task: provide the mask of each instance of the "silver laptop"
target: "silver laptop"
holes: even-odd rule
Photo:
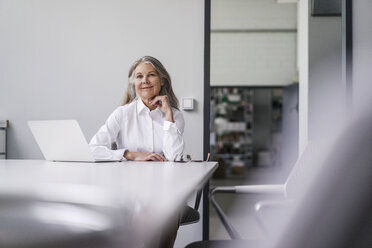
[[[77,121],[75,120],[46,120],[44,121],[28,121],[28,124],[35,139],[46,160],[57,161],[80,162],[116,162],[120,160],[100,160],[94,159],[92,152],[87,142]]]

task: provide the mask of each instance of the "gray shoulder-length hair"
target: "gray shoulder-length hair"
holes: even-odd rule
[[[128,86],[123,101],[123,105],[130,103],[137,97],[135,89],[134,80],[134,72],[136,68],[140,63],[144,63],[151,64],[157,72],[159,76],[163,83],[160,90],[159,95],[167,95],[170,103],[171,107],[179,109],[179,102],[173,91],[171,81],[170,75],[160,61],[153,57],[149,56],[145,56],[135,61],[129,70],[128,77]]]

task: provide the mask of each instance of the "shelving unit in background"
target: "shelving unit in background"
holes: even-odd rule
[[[246,169],[251,166],[275,166],[280,165],[281,139],[282,103],[282,90],[278,88],[228,87],[211,87],[211,124],[210,128],[211,132],[211,151],[212,159],[219,161],[219,168],[215,173],[214,178],[223,178],[233,176],[244,176]]]
[[[9,126],[9,122],[6,120],[0,120],[0,159],[5,159],[7,158],[6,141],[7,134],[6,134],[8,126]]]
[[[238,175],[244,175],[245,167],[252,165],[252,149],[253,111],[253,90],[246,88],[224,87],[211,87],[211,144],[212,158],[219,161],[220,168],[215,175],[217,177],[225,177],[233,174]]]

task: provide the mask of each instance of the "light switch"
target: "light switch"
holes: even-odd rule
[[[181,106],[183,110],[193,110],[194,108],[194,99],[192,98],[182,98],[182,102]]]

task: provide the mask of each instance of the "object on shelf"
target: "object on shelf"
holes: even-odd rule
[[[245,132],[246,130],[246,122],[232,122],[228,121],[224,118],[219,117],[215,120],[217,132],[221,135],[222,134],[230,132]]]
[[[238,94],[228,94],[227,97],[228,102],[231,103],[235,104],[239,104],[241,100],[241,96]]]
[[[231,169],[231,173],[235,175],[244,175],[245,169],[245,165],[243,161],[241,160],[239,156],[235,156],[232,162]]]

